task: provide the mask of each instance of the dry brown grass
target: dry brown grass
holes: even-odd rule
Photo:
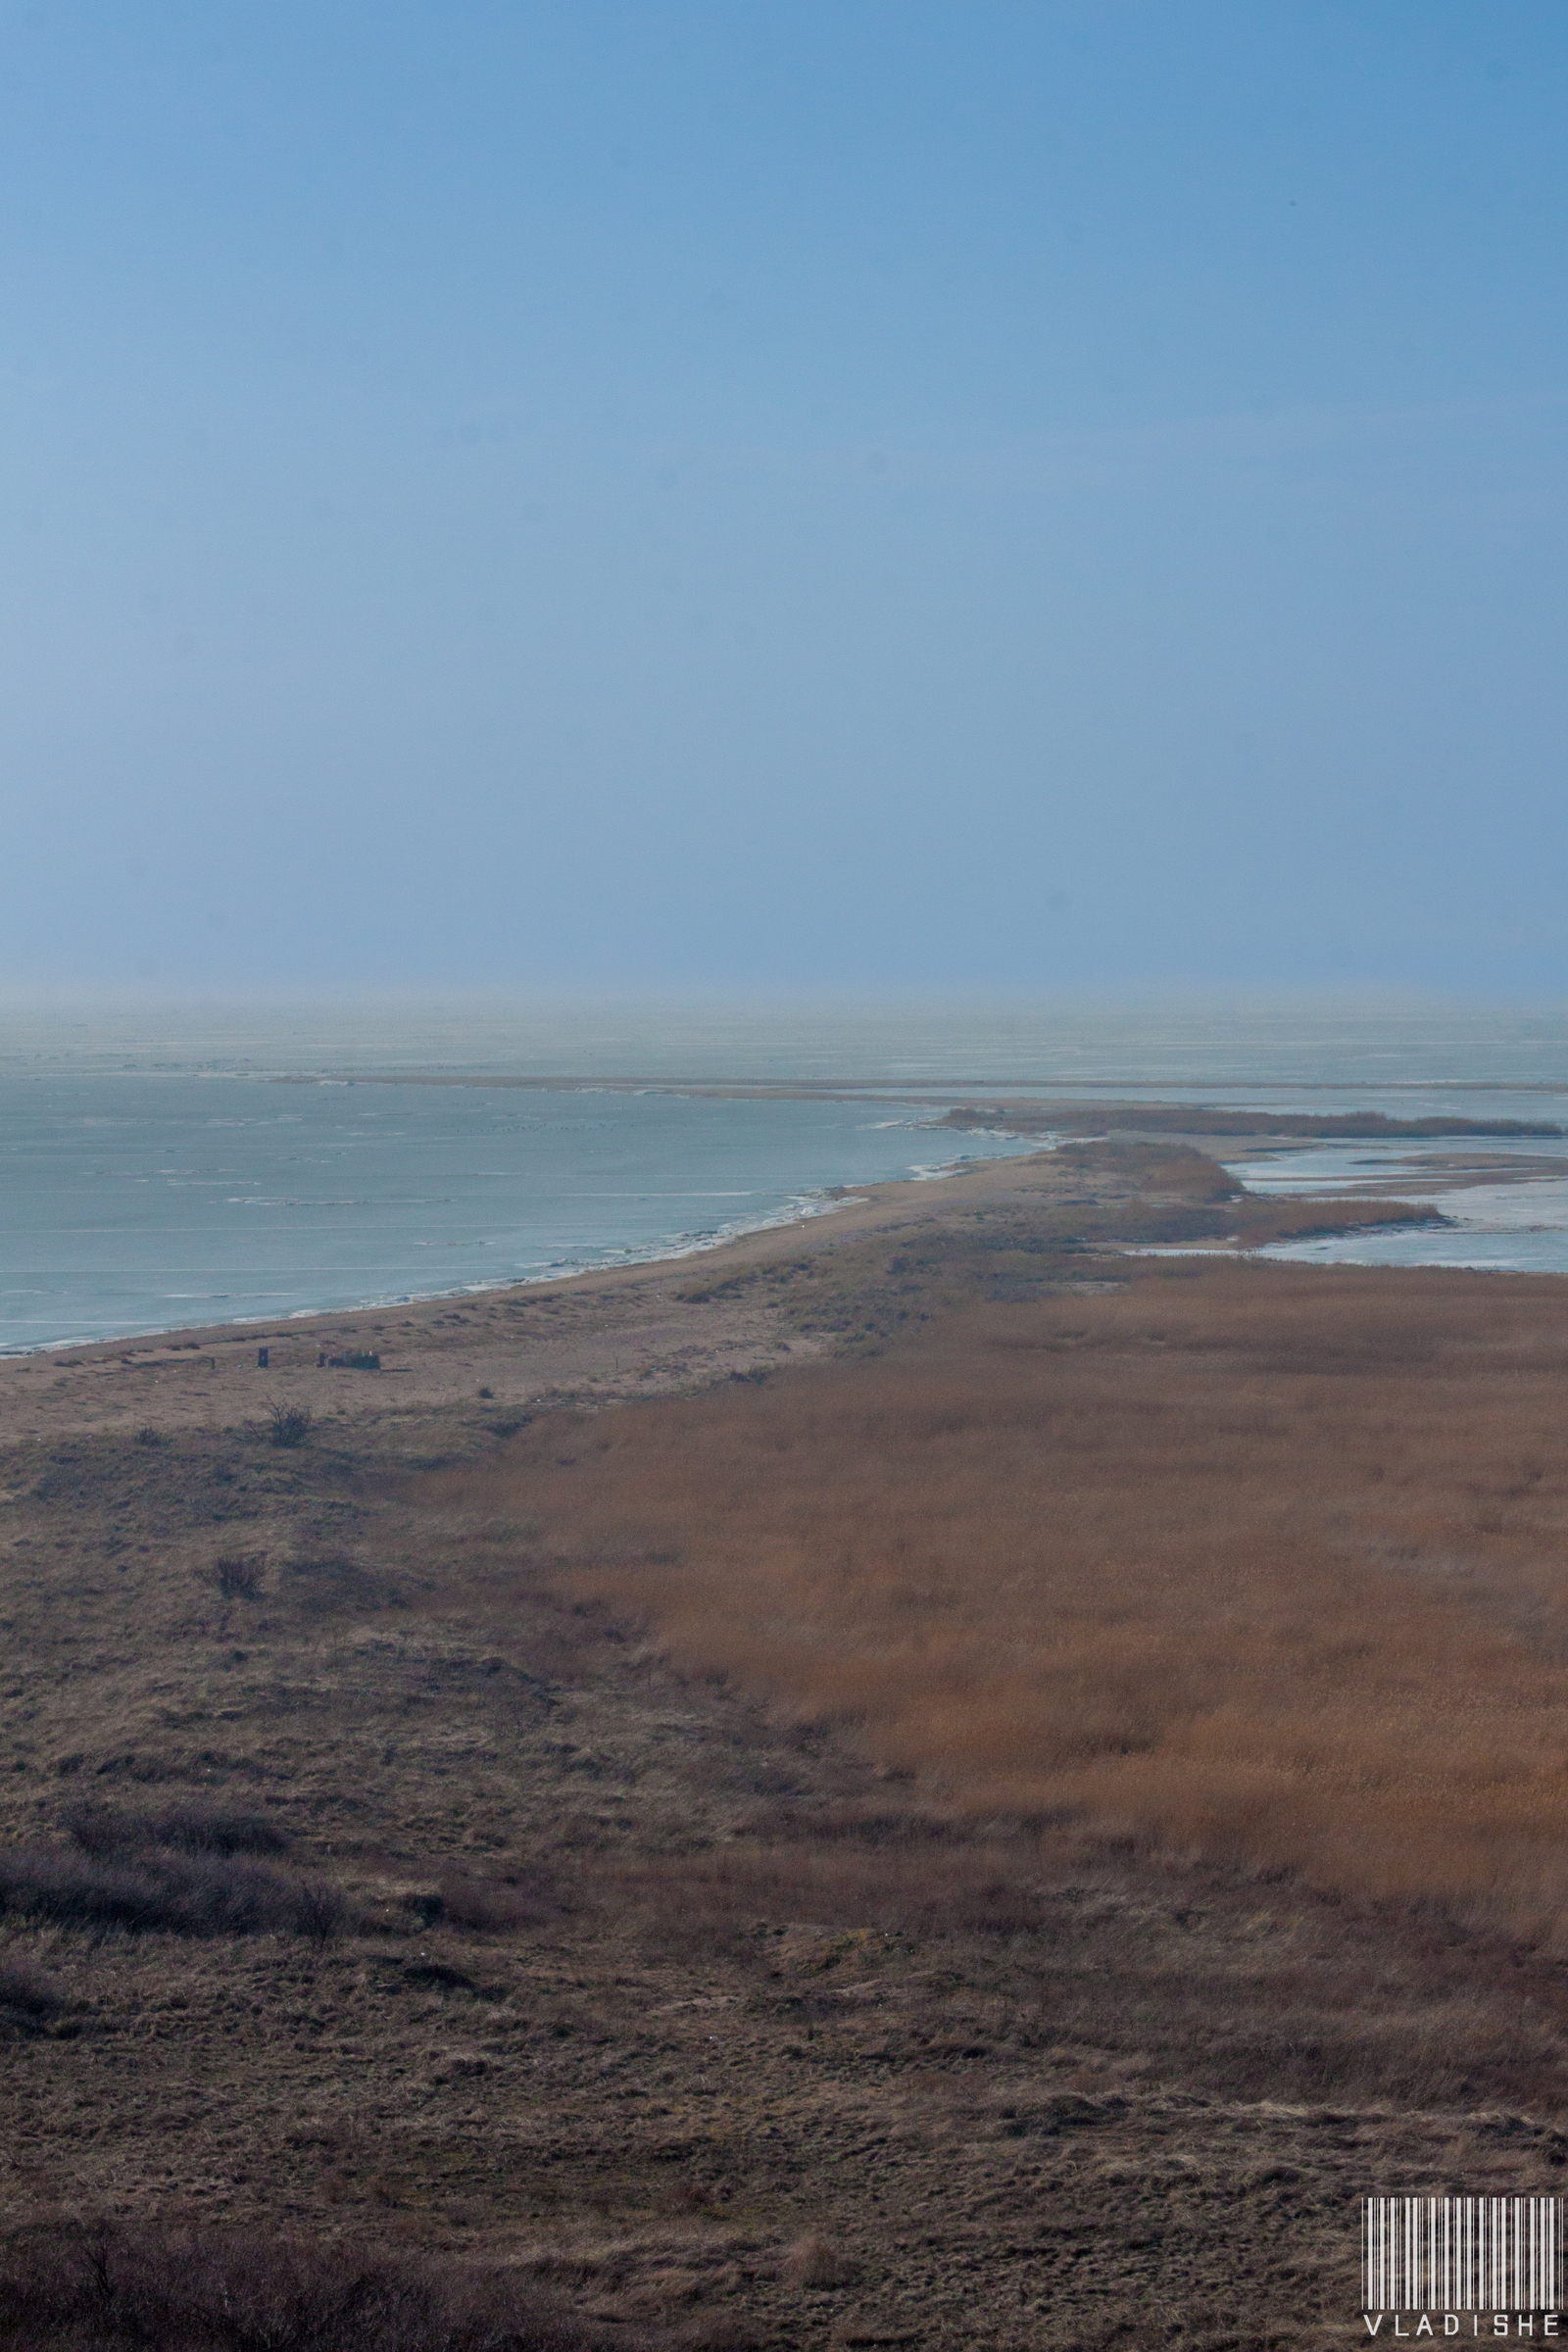
[[[131,2352],[156,2344],[162,2352],[596,2352],[612,2341],[625,2352],[649,2352],[666,2337],[586,2325],[532,2288],[498,2273],[411,2254],[314,2241],[299,2235],[103,2225],[22,2232],[0,2248],[0,2325],[11,2352]]]
[[[1298,1707],[1324,1740],[1336,1728],[1321,1597],[1337,1575],[1364,1623],[1421,1628],[1407,1595],[1431,1593],[1454,1642],[1521,1673],[1521,1740],[1551,1706],[1530,1676],[1556,1671],[1562,1286],[1429,1274],[1341,1276],[1120,1256],[1110,1244],[1227,1229],[1239,1205],[1213,1163],[1165,1142],[1075,1152],[899,1198],[889,1228],[820,1227],[580,1295],[570,1350],[543,1391],[532,1340],[465,1360],[460,1401],[410,1408],[411,1381],[294,1450],[270,1448],[251,1392],[143,1446],[136,1391],[112,1429],[64,1418],[139,1374],[106,1365],[0,1459],[0,1602],[13,1669],[0,1740],[0,1858],[22,1875],[0,1924],[1,2130],[15,2269],[0,2264],[0,2343],[159,2345],[317,2341],[343,2319],[375,2344],[462,2343],[470,2287],[510,2347],[545,2292],[625,2348],[639,2328],[787,2352],[896,2338],[943,2351],[1279,2340],[1280,2313],[1340,2329],[1354,2307],[1354,2201],[1370,2185],[1532,2194],[1558,2187],[1568,2157],[1568,1997],[1552,1954],[1426,1910],[1326,1898],[1279,1866],[1280,1839],[1321,1816],[1218,1814],[1211,1860],[1157,1846],[1150,1797],[1204,1795],[1184,1758],[1233,1701],[1241,1764]],[[346,1900],[341,1934],[221,1931],[252,1865]],[[1351,1669],[1392,1687],[1400,1771],[1449,1773],[1420,1648]],[[607,1410],[614,1347],[682,1390],[842,1349],[821,1377],[736,1381],[678,1410]],[[118,2312],[60,2270],[68,2215],[116,2216],[129,2262]],[[490,1378],[541,1421],[504,1457],[472,1389]],[[214,1582],[217,1556],[267,1564],[254,1602]],[[1481,1681],[1478,1740],[1504,1696],[1498,1670]],[[624,1638],[639,1614],[681,1632],[661,1646]],[[485,1459],[501,1477],[409,1485]],[[358,2317],[333,2296],[369,2269]],[[293,2246],[299,2301],[275,2319]]]
[[[713,1396],[536,1424],[493,1465],[444,1475],[425,1490],[501,1601],[512,1578],[549,1576],[651,1627],[690,1667],[733,1677],[798,1714],[854,1721],[881,1763],[919,1774],[961,1815],[1076,1819],[1173,1845],[1289,1870],[1359,1896],[1433,1903],[1568,1938],[1568,1631],[1561,1547],[1568,1517],[1568,1295],[1550,1280],[1219,1265],[1151,1272],[1120,1292],[972,1310],[939,1320],[875,1363],[819,1367]]]
[[[349,1916],[341,1893],[330,1885],[294,1879],[247,1858],[209,1852],[184,1853],[154,1849],[120,1854],[110,1860],[45,1847],[0,1848],[0,1912],[97,1932],[159,1933],[204,1937],[291,1932],[322,1944],[341,1932]]]
[[[1392,1226],[1442,1226],[1452,1222],[1443,1212],[1425,1204],[1394,1199],[1354,1199],[1321,1200],[1250,1196],[1239,1201],[1228,1223],[1231,1232],[1244,1249],[1259,1249],[1274,1243]]]

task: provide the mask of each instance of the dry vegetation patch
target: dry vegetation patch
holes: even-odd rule
[[[728,1675],[799,1713],[854,1722],[883,1764],[916,1772],[967,1817],[1070,1819],[1283,1868],[1360,1896],[1441,1902],[1553,1936],[1568,1907],[1568,1618],[1561,1563],[1568,1487],[1561,1402],[1568,1383],[1568,1321],[1559,1285],[1455,1274],[1411,1287],[1377,1271],[1226,1267],[1150,1273],[1119,1292],[947,1315],[869,1364],[819,1367],[714,1396],[537,1424],[491,1465],[449,1475],[426,1490],[503,1586],[513,1568],[495,1523],[529,1519],[528,1565],[650,1627],[690,1664]]]
[[[697,1263],[452,1316],[462,1398],[410,1407],[415,1381],[352,1384],[358,1419],[322,1408],[298,1448],[269,1445],[252,1347],[223,1405],[141,1444],[157,1367],[105,1427],[33,1429],[0,1463],[0,1624],[10,1647],[0,1746],[0,2033],[5,2039],[0,2341],[54,2352],[126,2344],[512,2352],[546,2341],[816,2347],[900,2341],[943,2352],[1278,2339],[1282,2323],[1354,2311],[1354,2200],[1370,2184],[1516,2192],[1559,2185],[1568,2149],[1568,2012],[1558,1964],[1518,1927],[1550,1911],[1564,1478],[1554,1431],[1568,1355],[1561,1285],[1127,1259],[1115,1243],[1225,1235],[1248,1208],[1211,1161],[1161,1137],[899,1193],[881,1229],[829,1220]],[[602,1410],[647,1372],[688,1402]],[[347,1906],[319,1937],[293,1907],[310,1887]],[[765,1362],[838,1361],[758,1382]]]
[[[601,2352],[612,2342],[625,2352],[651,2352],[670,2338],[588,2325],[525,2282],[470,2265],[433,2264],[415,2255],[318,2242],[299,2235],[102,2225],[22,2233],[0,2247],[0,2326],[10,2352],[140,2352],[154,2343],[164,2352]]]

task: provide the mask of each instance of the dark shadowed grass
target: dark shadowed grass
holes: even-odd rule
[[[10,2352],[648,2352],[672,2340],[633,2327],[603,2328],[575,2319],[521,2281],[453,2261],[316,2241],[286,2234],[105,2226],[28,2231],[0,2248],[0,2339]]]
[[[25,1962],[12,1959],[0,1962],[0,2032],[35,2033],[66,2006],[66,1997],[57,1984],[38,1969]]]
[[[0,1911],[80,1928],[200,1936],[293,1932],[323,1942],[343,1925],[347,1908],[337,1891],[287,1877],[257,1862],[232,1856],[147,1851],[107,1860],[78,1853],[32,1847],[0,1850]]]
[[[199,1855],[277,1854],[286,1850],[291,1840],[274,1818],[255,1810],[192,1805],[167,1807],[155,1813],[129,1813],[105,1805],[82,1804],[68,1814],[65,1825],[77,1847],[96,1858],[151,1847],[172,1848]]]
[[[441,1875],[437,1892],[424,1907],[426,1915],[467,1932],[512,1932],[545,1924],[562,1916],[563,1900],[549,1876],[537,1871],[508,1882],[480,1879],[450,1869]]]
[[[635,1932],[647,1948],[680,1952],[746,1944],[775,1929],[804,1923],[830,1931],[922,1937],[955,1935],[1008,1936],[1038,1933],[1051,1914],[1040,1890],[1038,1857],[1024,1842],[865,1845],[836,1840],[766,1845],[737,1842],[694,1856],[663,1856],[652,1864],[603,1865],[590,1876],[596,1898]]]

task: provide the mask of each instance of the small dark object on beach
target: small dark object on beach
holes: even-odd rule
[[[312,1423],[312,1413],[308,1407],[287,1407],[277,1404],[271,1408],[270,1444],[277,1447],[293,1448],[303,1444],[309,1433]]]
[[[343,1368],[380,1370],[379,1352],[353,1348],[326,1358],[328,1368]]]
[[[477,1393],[481,1399],[491,1399],[494,1395],[493,1389],[487,1386],[481,1386]]]
[[[151,1426],[145,1426],[137,1434],[136,1442],[143,1446],[154,1447],[162,1446],[166,1441],[160,1432]]]
[[[270,1349],[266,1347],[259,1347],[257,1354],[258,1368],[269,1368]]]

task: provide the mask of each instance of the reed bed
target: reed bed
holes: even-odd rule
[[[649,1632],[693,1670],[731,1678],[797,1715],[854,1723],[873,1755],[965,1820],[1059,1821],[1292,1873],[1353,1897],[1421,1904],[1568,1942],[1568,1287],[1540,1278],[1213,1264],[1153,1267],[1116,1291],[962,1310],[936,1320],[878,1359],[814,1367],[703,1396],[535,1423],[486,1466],[442,1474],[425,1491],[495,1606],[543,1576]]]

